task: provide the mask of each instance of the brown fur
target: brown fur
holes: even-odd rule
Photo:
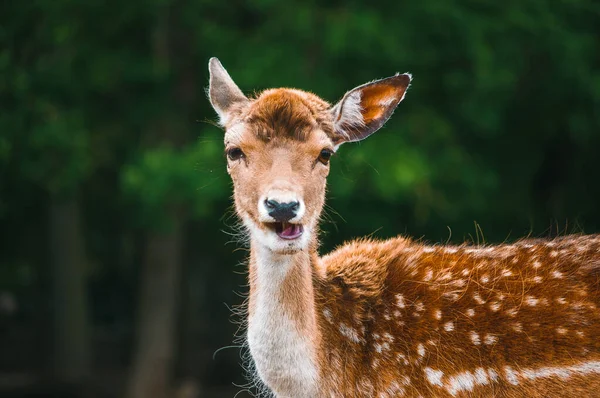
[[[323,336],[321,362],[327,365],[328,389],[344,396],[377,396],[388,389],[391,383],[407,376],[408,382],[402,386],[407,396],[452,396],[444,389],[430,384],[425,378],[424,367],[443,371],[446,378],[468,370],[474,373],[477,368],[493,369],[499,374],[499,382],[478,385],[456,396],[572,396],[578,389],[580,396],[593,397],[599,392],[591,386],[600,386],[600,373],[567,381],[543,378],[515,386],[505,381],[504,366],[520,369],[556,366],[562,367],[584,361],[600,360],[600,292],[599,285],[600,235],[562,238],[552,241],[522,241],[512,245],[481,247],[426,246],[401,238],[381,242],[365,241],[351,243],[322,258],[327,277],[315,279],[318,314]],[[340,333],[338,326],[343,323],[357,331],[358,344]],[[403,308],[398,305],[397,294],[402,294]],[[322,315],[325,308],[333,315],[330,319]],[[479,344],[473,344],[472,333],[477,333]],[[393,341],[385,340],[386,334],[393,337]],[[421,343],[425,354],[418,354]],[[373,373],[381,376],[373,381]]]
[[[384,241],[362,240],[348,243],[322,258],[318,256],[317,225],[323,206],[329,165],[318,162],[319,152],[343,142],[365,138],[384,123],[404,96],[410,76],[400,75],[358,87],[347,94],[334,108],[313,94],[291,89],[266,90],[255,98],[246,99],[220,65],[211,61],[211,100],[226,126],[225,145],[242,149],[245,157],[228,161],[237,212],[251,230],[249,322],[252,326],[257,308],[257,297],[269,297],[278,307],[268,318],[291,320],[296,331],[308,341],[305,357],[314,359],[318,373],[314,392],[302,391],[301,372],[295,371],[297,358],[283,364],[277,350],[288,349],[276,340],[260,346],[264,381],[278,396],[374,397],[490,397],[599,397],[600,377],[600,235],[563,237],[553,240],[527,240],[495,246],[429,246],[401,237]],[[260,264],[258,233],[271,234],[268,224],[261,222],[258,207],[263,194],[273,188],[296,193],[307,204],[302,224],[313,229],[305,249],[291,246],[272,253],[271,263]],[[292,264],[272,296],[265,295],[257,274],[275,274],[283,264]],[[360,124],[352,113],[344,114],[352,106],[363,116]]]
[[[282,137],[291,138],[303,142],[307,140],[307,136],[317,127],[332,134],[331,125],[322,113],[329,109],[329,104],[310,94],[291,89],[279,89],[277,90],[268,90],[260,94],[248,111],[246,118],[249,124],[253,126],[258,137],[266,142],[276,137]]]

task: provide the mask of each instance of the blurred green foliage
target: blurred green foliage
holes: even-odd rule
[[[479,222],[487,241],[500,241],[530,234],[600,231],[600,3],[594,0],[461,1],[271,1],[157,0],[110,1],[43,0],[31,2],[4,1],[0,6],[0,263],[0,291],[22,283],[20,300],[32,301],[43,275],[48,247],[46,211],[50,197],[82,197],[87,252],[94,271],[90,277],[95,324],[124,326],[131,333],[132,314],[131,291],[136,288],[141,236],[148,230],[168,228],[168,209],[176,208],[186,214],[186,266],[192,268],[203,293],[195,296],[212,329],[200,329],[208,351],[228,344],[232,330],[221,302],[239,303],[231,291],[245,279],[232,271],[243,256],[220,230],[231,231],[230,186],[222,153],[222,134],[210,121],[216,118],[205,97],[208,57],[217,56],[246,93],[270,87],[291,86],[311,91],[334,103],[354,85],[407,70],[414,75],[412,87],[387,126],[364,142],[344,145],[332,162],[324,231],[324,251],[349,238],[371,234],[383,237],[404,233],[436,242],[482,239],[472,223]],[[234,355],[221,372],[239,372]],[[228,383],[232,377],[215,378],[208,369],[203,376]],[[202,357],[210,369],[214,364],[210,357]],[[38,310],[32,303],[30,317]]]
[[[140,154],[140,158],[124,167],[122,171],[122,188],[125,198],[137,208],[137,221],[141,226],[148,227],[158,226],[168,222],[164,209],[171,207],[185,207],[190,209],[190,215],[195,218],[203,218],[212,216],[213,204],[224,197],[229,188],[225,181],[222,168],[215,170],[199,170],[199,164],[207,159],[218,159],[222,157],[221,133],[208,132],[203,138],[198,140],[181,150],[176,150],[170,147],[160,147],[147,150]]]

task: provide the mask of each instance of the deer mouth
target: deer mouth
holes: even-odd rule
[[[304,230],[302,224],[295,224],[287,222],[279,222],[275,223],[269,223],[269,225],[281,239],[289,240],[293,240],[299,238],[303,234]]]

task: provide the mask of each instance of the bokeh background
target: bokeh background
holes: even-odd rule
[[[600,232],[600,3],[594,0],[424,1],[337,1],[97,0],[0,1],[0,397],[102,397],[153,398],[232,397],[244,388],[241,352],[232,338],[239,326],[235,310],[247,293],[244,262],[247,252],[237,244],[220,130],[205,94],[208,57],[217,56],[245,92],[286,85],[309,90],[332,102],[357,85],[398,72],[413,72],[413,86],[387,126],[364,142],[344,145],[333,160],[323,234],[323,252],[355,236],[390,237],[401,233],[435,243],[492,243],[515,240],[523,236],[554,236],[571,232]]]

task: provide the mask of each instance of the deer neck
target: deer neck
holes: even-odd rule
[[[249,269],[250,284],[248,342],[258,375],[278,396],[302,397],[315,396],[318,376],[317,349],[320,334],[317,327],[313,283],[314,264],[318,259],[315,245],[311,245],[316,250],[302,251],[295,254],[276,254],[258,242],[252,241]]]

